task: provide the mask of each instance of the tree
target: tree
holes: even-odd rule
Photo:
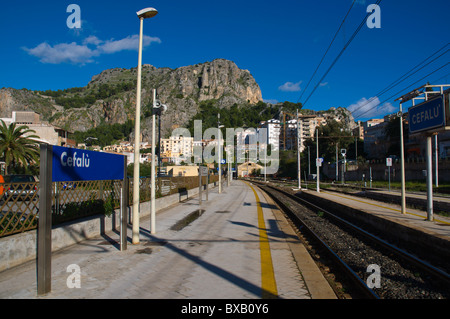
[[[33,163],[39,161],[39,150],[37,142],[32,139],[40,137],[36,135],[28,135],[31,133],[37,133],[33,130],[29,129],[29,127],[24,125],[17,127],[15,122],[7,126],[5,122],[1,119],[0,132],[0,155],[2,159],[6,164],[6,175],[10,170],[10,168],[14,168],[18,164],[26,167]]]

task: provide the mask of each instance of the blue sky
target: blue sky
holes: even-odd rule
[[[349,0],[320,0],[314,1],[292,0],[267,1],[263,0],[193,1],[178,0],[124,1],[105,0],[35,1],[26,0],[5,2],[0,12],[0,33],[3,45],[0,51],[0,87],[26,88],[34,90],[59,89],[86,85],[93,76],[108,68],[131,68],[137,65],[137,41],[140,23],[135,13],[142,8],[154,7],[160,12],[157,16],[144,22],[145,45],[142,62],[159,67],[175,68],[223,58],[234,61],[240,68],[249,70],[260,86],[264,101],[279,101],[304,102],[317,84],[317,88],[306,103],[305,109],[322,110],[342,106],[356,111],[355,116],[362,115],[362,119],[382,116],[399,110],[395,98],[429,81],[434,84],[450,83],[448,46],[440,51],[441,57],[383,95],[377,96],[387,86],[434,53],[448,44],[450,31],[449,13],[450,4],[449,0],[385,0],[380,3],[381,28],[370,28],[365,24],[323,81],[319,81],[366,15],[367,7],[377,0],[357,0],[328,54],[306,91],[306,86],[353,1]],[[66,19],[72,14],[66,10],[70,4],[78,4],[81,15],[81,29],[69,29]],[[443,68],[413,85],[417,81],[441,67]]]

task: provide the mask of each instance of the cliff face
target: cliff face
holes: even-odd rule
[[[262,100],[261,90],[250,72],[246,70],[239,69],[234,62],[222,59],[218,59],[211,62],[182,67],[176,69],[164,68],[156,68],[150,65],[144,65],[142,69],[142,93],[141,97],[142,131],[144,141],[150,136],[151,120],[150,112],[153,96],[152,89],[157,89],[158,99],[168,106],[168,110],[162,117],[162,132],[164,136],[176,127],[186,125],[190,118],[196,114],[201,101],[214,99],[220,108],[230,108],[233,104],[256,103]],[[35,92],[27,90],[0,89],[0,117],[10,117],[13,110],[33,110],[42,114],[41,118],[47,120],[53,125],[65,128],[70,131],[84,131],[104,123],[123,123],[128,119],[134,119],[136,103],[136,87],[137,69],[122,69],[118,68],[104,71],[93,77],[87,86],[76,91],[70,90],[57,97],[53,96],[46,96],[46,92]],[[75,106],[63,103],[76,99],[81,102]]]
[[[173,72],[171,78],[172,83],[178,83],[179,91],[183,96],[194,96],[200,101],[214,99],[218,100],[223,99],[227,100],[222,104],[238,103],[244,101],[254,104],[262,100],[261,92],[259,87],[251,75],[249,71],[240,69],[232,62],[224,60],[214,60],[213,62],[192,66],[180,68]]]
[[[54,112],[57,112],[58,109],[63,109],[55,106],[51,99],[44,97],[38,95],[32,91],[26,90],[24,89],[20,90],[9,88],[0,89],[0,117],[11,117],[13,111],[34,111],[38,113],[42,114],[43,117],[47,118],[51,117]]]

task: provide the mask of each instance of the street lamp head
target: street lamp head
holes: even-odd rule
[[[154,8],[149,7],[151,8],[146,8],[141,10],[137,12],[137,16],[141,19],[151,18],[158,14],[158,11]]]

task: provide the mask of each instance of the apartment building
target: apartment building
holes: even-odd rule
[[[299,115],[299,123],[300,145],[301,145],[300,149],[301,153],[305,149],[304,142],[309,139],[313,138],[315,135],[315,131],[317,127],[322,125],[326,125],[327,122],[325,118],[312,115]],[[297,141],[297,120],[293,119],[286,122],[286,129],[285,133],[281,133],[280,139],[285,139],[284,143],[287,150],[288,149],[295,149]]]
[[[168,139],[161,139],[161,156],[171,158],[179,157],[188,158],[193,156],[193,150],[194,142],[192,137],[176,136],[172,136]]]
[[[362,121],[358,121],[357,123],[357,127],[356,127],[352,130],[353,136],[360,138],[358,139],[364,140],[364,127],[361,122]]]
[[[273,150],[279,150],[280,148],[280,139],[281,127],[280,120],[272,119],[261,123],[260,128],[263,128],[267,130],[267,143],[271,145]]]

